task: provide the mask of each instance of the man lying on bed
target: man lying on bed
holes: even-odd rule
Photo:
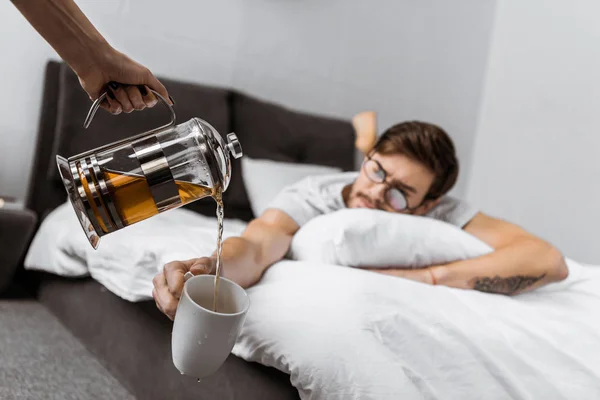
[[[255,284],[269,266],[283,258],[287,253],[295,233],[312,218],[344,208],[375,208],[394,213],[405,213],[438,219],[460,227],[490,245],[495,251],[481,257],[420,269],[377,269],[376,272],[433,284],[511,295],[567,278],[568,271],[562,254],[554,247],[516,225],[485,215],[464,202],[445,195],[456,182],[459,168],[452,140],[440,127],[420,122],[405,122],[394,126],[386,131],[365,158],[360,172],[313,177],[301,181],[283,190],[264,213],[249,224],[242,236],[229,238],[223,244],[223,275],[245,287]],[[183,284],[183,274],[189,270],[194,274],[215,274],[215,255],[184,261],[175,261],[165,265],[164,271],[155,277],[153,295],[158,307],[169,317],[173,319]]]

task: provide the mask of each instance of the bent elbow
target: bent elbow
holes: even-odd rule
[[[548,264],[550,267],[550,273],[553,281],[561,281],[567,278],[569,274],[568,266],[567,266],[565,257],[563,255],[556,247],[550,246],[548,250]]]

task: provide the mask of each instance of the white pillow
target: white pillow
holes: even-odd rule
[[[89,275],[119,297],[132,302],[151,299],[152,279],[167,262],[211,255],[216,247],[217,225],[216,217],[209,217],[184,209],[171,210],[140,222],[121,230],[102,237],[97,251],[92,248],[81,228],[71,205],[67,203],[62,205],[49,214],[36,234],[26,257],[25,264],[26,269],[43,271],[58,275],[75,277]],[[240,235],[247,224],[239,220],[225,219],[224,224],[224,238]]]
[[[334,174],[343,171],[339,168],[326,166],[272,161],[273,160],[255,159],[244,156],[242,159],[242,175],[252,210],[255,216],[260,216],[277,194],[286,187],[295,183],[308,176]]]
[[[77,219],[71,204],[68,202],[61,205],[51,212],[43,221],[36,233],[28,250],[24,263],[25,269],[43,271],[61,276],[72,277],[79,277],[88,275],[88,269],[84,259],[80,255],[77,246],[73,247],[66,245],[59,249],[59,243],[65,243],[70,240],[71,235],[79,236],[85,240],[85,235]]]
[[[390,213],[378,210],[362,209],[344,209],[339,211],[314,218],[301,228],[294,237],[289,254],[292,259],[303,261],[310,261],[347,266],[421,268],[480,256],[493,251],[490,246],[454,225],[430,218],[417,216]]]

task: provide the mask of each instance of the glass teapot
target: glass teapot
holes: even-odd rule
[[[229,132],[226,143],[217,131],[207,122],[196,117],[179,125],[175,124],[176,117],[174,109],[157,91],[152,91],[170,110],[172,120],[168,124],[134,136],[67,158],[57,155],[57,165],[70,202],[89,241],[95,250],[99,245],[100,237],[156,215],[227,189],[231,176],[231,156],[238,158],[242,156],[242,148],[235,134]],[[88,128],[96,112],[105,97],[106,92],[93,103],[84,123],[84,128]]]

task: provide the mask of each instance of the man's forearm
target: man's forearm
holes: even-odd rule
[[[255,219],[248,226],[241,237],[231,237],[223,242],[222,259],[223,264],[222,275],[246,288],[251,286],[258,282],[266,269],[272,264],[282,259],[288,250],[293,236],[273,228],[261,221]],[[216,260],[216,250],[211,257]]]
[[[260,251],[257,245],[242,237],[231,237],[224,241],[221,260],[223,264],[222,271],[223,276],[237,283],[244,288],[250,287],[259,280],[264,270],[259,256]],[[212,256],[216,261],[216,250]]]
[[[110,47],[103,37],[95,28],[75,3],[71,0],[12,0],[13,3],[30,23],[70,66],[78,74],[86,70],[96,63],[97,59]]]
[[[485,292],[512,295],[531,290],[549,283],[565,279],[568,272],[563,256],[553,247],[537,240],[523,240],[497,250],[492,253],[477,258],[456,262],[441,266],[431,267],[436,284],[467,289],[473,289]]]

